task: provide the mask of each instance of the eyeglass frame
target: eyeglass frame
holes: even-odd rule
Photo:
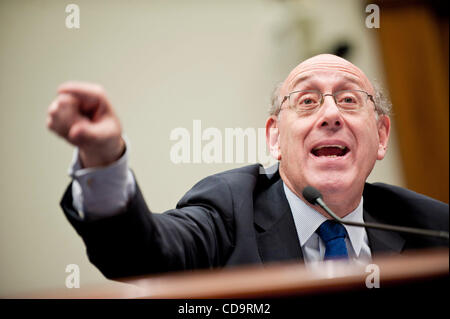
[[[284,96],[284,97],[280,104],[277,114],[281,113],[283,103],[288,99],[290,99],[290,97],[293,93],[306,92],[315,92],[320,94],[321,98],[321,100],[318,106],[314,111],[318,109],[323,105],[325,96],[332,96],[335,103],[338,108],[340,109],[338,104],[336,100],[336,96],[334,96],[338,93],[345,92],[353,92],[355,91],[364,93],[367,95],[366,102],[369,98],[374,104],[374,109],[376,109],[375,102],[373,96],[367,92],[362,90],[352,89],[354,90],[342,90],[332,93],[324,94],[318,90],[301,90],[293,91]]]

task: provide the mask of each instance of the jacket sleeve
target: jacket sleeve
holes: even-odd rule
[[[234,219],[232,194],[226,181],[218,176],[210,176],[199,182],[181,199],[176,208],[161,214],[150,213],[137,183],[135,193],[123,212],[113,216],[96,220],[81,219],[72,203],[71,183],[65,192],[61,201],[61,206],[68,220],[82,238],[86,246],[88,258],[107,278],[114,278],[183,270],[218,267],[222,266],[230,254],[234,244]]]

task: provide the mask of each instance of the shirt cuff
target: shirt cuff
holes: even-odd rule
[[[121,212],[127,205],[130,198],[135,194],[136,188],[135,180],[131,171],[128,167],[128,162],[129,144],[125,137],[125,153],[115,162],[105,167],[83,168],[80,161],[78,148],[76,148],[73,155],[72,164],[69,169],[69,175],[73,178],[72,189],[73,205],[78,211],[81,218],[92,220],[115,215]]]

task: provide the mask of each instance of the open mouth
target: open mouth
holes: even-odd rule
[[[342,157],[344,156],[350,151],[348,147],[340,145],[323,145],[312,149],[311,153],[315,156],[318,157],[328,157],[333,158],[338,157]]]

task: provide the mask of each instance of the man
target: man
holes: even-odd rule
[[[309,264],[329,258],[347,258],[368,263],[373,255],[380,253],[400,253],[405,250],[443,245],[447,242],[435,238],[341,225],[327,220],[329,216],[303,199],[302,192],[305,186],[312,185],[321,191],[324,200],[335,213],[346,220],[383,223],[433,229],[448,229],[448,205],[404,189],[384,184],[369,184],[365,182],[376,161],[385,158],[390,130],[389,110],[380,100],[371,83],[360,69],[344,59],[331,55],[319,55],[305,61],[292,70],[277,92],[271,114],[266,123],[266,136],[271,155],[279,161],[279,169],[273,174],[260,174],[260,165],[252,165],[207,177],[196,185],[181,199],[176,208],[161,214],[150,214],[133,175],[127,167],[127,155],[120,124],[103,90],[95,84],[68,82],[59,87],[58,96],[49,108],[47,127],[77,147],[71,174],[74,180],[64,194],[61,204],[68,219],[85,242],[90,260],[109,278],[186,269],[217,267],[254,263],[258,264],[288,260],[302,260]]]

